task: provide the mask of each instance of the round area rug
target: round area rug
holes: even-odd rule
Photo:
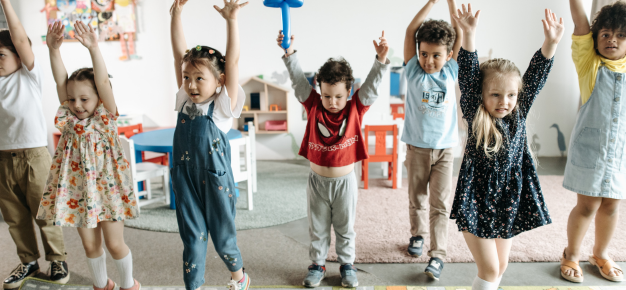
[[[237,230],[242,230],[267,227],[287,223],[307,216],[307,206],[306,187],[310,168],[308,164],[303,165],[277,161],[257,161],[257,192],[253,194],[254,208],[251,212],[247,210],[247,195],[246,182],[239,182],[240,194],[237,203],[237,210],[235,222]],[[140,218],[125,221],[125,226],[153,231],[178,233],[176,212],[165,206],[155,208],[141,208]]]

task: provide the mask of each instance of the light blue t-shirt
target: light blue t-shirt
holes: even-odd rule
[[[416,147],[435,149],[444,149],[453,147],[458,144],[458,133],[455,83],[458,77],[458,64],[453,58],[445,64],[440,72],[428,74],[421,68],[416,54],[406,65],[405,69],[407,81],[407,94],[405,106],[405,124],[401,140],[406,143]]]

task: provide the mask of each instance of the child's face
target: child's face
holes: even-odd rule
[[[99,97],[91,81],[87,80],[81,81],[69,81],[67,84],[67,92],[70,111],[79,119],[84,119],[92,116],[99,103]]]
[[[0,47],[0,77],[7,76],[15,72],[20,69],[21,65],[21,60],[17,54],[13,52],[9,49],[5,47]]]
[[[604,57],[611,60],[618,60],[624,58],[626,55],[626,32],[607,29],[600,30],[595,43],[597,49],[600,54]]]
[[[493,77],[493,78],[484,83],[482,94],[483,98],[483,105],[490,115],[496,118],[503,118],[512,112],[516,106],[519,90],[519,76],[512,74],[508,74],[498,78]]]
[[[328,112],[335,113],[339,112],[345,108],[349,95],[350,91],[346,90],[346,82],[339,82],[332,85],[324,82],[320,83],[321,93],[321,97],[323,106]]]
[[[420,65],[425,72],[429,74],[435,73],[441,71],[446,62],[452,58],[452,52],[447,52],[447,46],[435,43],[424,42],[420,42],[418,50],[418,57]]]
[[[182,65],[183,73],[182,72],[183,80],[183,86],[185,91],[193,103],[202,103],[208,99],[216,93],[216,89],[222,85],[221,81],[215,78],[215,76],[210,72],[209,68],[203,65],[194,66],[193,64],[187,62]]]

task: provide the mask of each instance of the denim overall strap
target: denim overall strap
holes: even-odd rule
[[[234,221],[236,212],[235,206],[236,202],[234,182],[231,167],[230,145],[226,136],[215,124],[212,119],[215,102],[211,102],[207,116],[196,116],[193,120],[186,114],[182,112],[184,105],[179,113],[174,138],[174,162],[171,175],[176,198],[176,211],[180,235],[184,244],[183,259],[184,280],[186,289],[193,290],[204,284],[204,277],[208,236],[210,235],[217,253],[230,271],[234,272],[242,268],[243,264],[236,238],[236,230]]]
[[[567,189],[588,196],[622,199],[626,198],[624,187],[626,186],[626,163],[624,149],[626,142],[626,123],[625,74],[611,71],[602,65],[599,70],[594,89],[590,98],[580,109],[571,137],[567,163],[565,170],[563,186]]]

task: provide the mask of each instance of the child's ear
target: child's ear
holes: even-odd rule
[[[218,81],[218,85],[221,86],[225,85],[225,74],[223,73],[221,73],[219,78]]]
[[[448,55],[447,56],[447,61],[450,61],[452,58],[454,51],[450,51]]]

